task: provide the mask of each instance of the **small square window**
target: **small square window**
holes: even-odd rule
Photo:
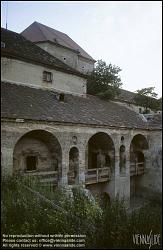
[[[28,171],[32,171],[36,170],[37,162],[37,157],[35,156],[30,155],[32,156],[27,156],[26,159],[26,170]]]
[[[59,96],[59,101],[64,102],[65,96],[62,92]]]
[[[43,81],[50,82],[52,82],[52,73],[47,71],[44,71],[43,74]]]

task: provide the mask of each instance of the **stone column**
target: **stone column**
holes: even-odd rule
[[[115,176],[119,176],[120,174],[120,157],[118,148],[116,148],[115,151],[115,169],[114,174]]]
[[[126,176],[129,176],[130,178],[130,148],[126,148],[126,152],[125,150],[126,154]]]
[[[152,168],[152,156],[150,151],[148,150],[143,150],[144,157],[145,161],[145,172],[147,172],[151,169],[149,168]]]
[[[126,147],[126,186],[125,201],[126,207],[130,207],[130,147]]]
[[[13,174],[13,149],[11,148],[12,149],[8,148],[2,148],[1,151],[2,155],[1,153],[1,172],[2,176],[12,176]]]
[[[84,147],[83,147],[79,149],[79,171],[78,169],[79,177],[78,179],[79,183],[80,184],[84,185],[85,183],[85,178],[86,162],[86,152]]]
[[[114,183],[115,187],[115,196],[116,198],[117,194],[119,194],[120,190],[119,191],[120,183],[120,161],[119,148],[118,144],[115,144],[115,168],[114,175],[114,179],[115,185]]]
[[[69,168],[69,152],[67,150],[63,150],[62,153],[62,160],[61,169],[59,171],[59,186],[64,186],[68,185],[68,178],[67,176]]]

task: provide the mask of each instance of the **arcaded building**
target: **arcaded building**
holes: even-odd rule
[[[2,99],[1,122],[1,169],[3,175],[11,175],[18,174],[40,176],[42,184],[57,186],[63,186],[82,185],[94,194],[100,194],[107,193],[111,200],[118,195],[128,200],[136,195],[147,197],[160,195],[162,183],[161,179],[162,167],[162,145],[161,114],[141,115],[140,108],[135,104],[133,99],[134,93],[122,89],[120,96],[113,101],[106,101],[87,94],[87,74],[93,70],[95,60],[89,55],[67,35],[41,24],[35,22],[20,34],[1,28],[1,95]]]

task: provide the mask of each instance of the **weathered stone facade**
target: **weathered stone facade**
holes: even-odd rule
[[[73,70],[31,42],[27,41],[18,34],[13,32],[3,30],[3,41],[6,47],[2,49],[2,111],[1,162],[2,175],[12,175],[20,173],[24,175],[34,175],[42,177],[42,183],[50,183],[55,186],[82,185],[96,195],[107,194],[111,200],[118,196],[125,199],[128,205],[132,196],[141,196],[147,199],[153,196],[160,196],[162,185],[162,136],[160,124],[153,122],[149,122],[134,111],[121,103],[108,102],[86,94],[86,80],[85,76],[78,72]],[[50,71],[54,76],[51,82],[43,82],[43,73],[45,70]],[[61,99],[60,92],[64,93]],[[33,52],[35,57],[33,62]]]
[[[159,152],[161,142],[160,133],[155,131],[120,129],[113,129],[105,127],[99,127],[87,126],[58,124],[41,122],[32,122],[26,121],[22,123],[8,120],[2,122],[2,157],[3,161],[2,166],[2,173],[12,175],[15,171],[14,166],[25,167],[25,163],[16,165],[14,162],[20,152],[24,151],[25,155],[21,155],[22,159],[29,155],[38,153],[38,160],[39,162],[36,173],[47,172],[47,176],[49,171],[57,171],[58,179],[56,177],[55,184],[58,185],[67,185],[73,182],[68,180],[69,176],[69,171],[72,170],[70,154],[71,149],[75,147],[78,151],[78,162],[75,166],[77,167],[76,171],[77,175],[74,184],[82,184],[96,194],[107,192],[112,200],[117,194],[122,198],[124,198],[129,201],[130,199],[130,193],[133,192],[133,186],[137,185],[134,191],[138,195],[150,195],[161,192],[161,159],[157,158],[157,151]],[[94,178],[98,178],[97,174],[93,174],[93,179],[89,177],[89,172],[94,166],[89,166],[88,156],[90,152],[88,152],[88,146],[90,139],[101,133],[112,140],[115,152],[114,157],[115,161],[112,166],[112,170],[109,172],[109,176],[107,175],[98,180]],[[149,149],[142,150],[145,158],[144,163],[144,171],[143,175],[134,175],[132,178],[130,173],[131,167],[131,162],[130,158],[132,154],[130,149],[133,138],[139,135],[146,141]],[[123,144],[125,147],[126,159],[125,170],[121,175],[120,170],[120,148],[122,144],[122,135],[124,139]],[[22,138],[27,138],[24,136],[32,132],[34,138],[39,130],[40,137],[47,133],[48,133],[49,137],[48,141],[39,142],[31,136],[30,141],[23,141]],[[53,144],[53,155],[60,158],[56,161],[55,157],[50,157],[50,150],[47,149],[51,137],[51,147]],[[29,146],[25,146],[30,142],[30,152],[26,150]],[[98,168],[99,170],[108,167],[104,165]],[[158,161],[153,161],[154,154]],[[61,162],[59,167],[57,167],[56,162]],[[101,151],[103,151],[103,149],[100,145]],[[58,153],[59,148],[62,150]],[[132,183],[136,180],[136,184]]]
[[[65,63],[74,68],[80,71],[81,72],[85,73],[92,72],[92,71],[94,67],[94,62],[91,61],[86,58],[82,57],[79,56],[75,51],[69,50],[65,48],[57,46],[48,42],[43,42],[45,43],[36,43],[39,47],[43,49],[52,55],[56,57]]]

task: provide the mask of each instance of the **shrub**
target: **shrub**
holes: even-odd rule
[[[149,234],[152,229],[152,234],[161,234],[161,204],[158,202],[152,201],[147,205],[129,215],[125,207],[124,201],[119,199],[118,197],[112,202],[105,201],[103,202],[97,199],[93,200],[90,199],[82,187],[73,187],[71,193],[59,188],[52,191],[51,189],[41,187],[38,179],[34,178],[30,182],[31,187],[50,199],[54,203],[58,205],[61,209],[55,209],[50,203],[34,194],[24,187],[24,184],[29,184],[29,179],[13,178],[6,178],[2,180],[1,201],[1,228],[3,234],[61,234],[86,234],[86,248],[119,249],[147,249],[148,245],[134,245],[133,240],[133,234]],[[162,248],[157,245],[152,248]]]

